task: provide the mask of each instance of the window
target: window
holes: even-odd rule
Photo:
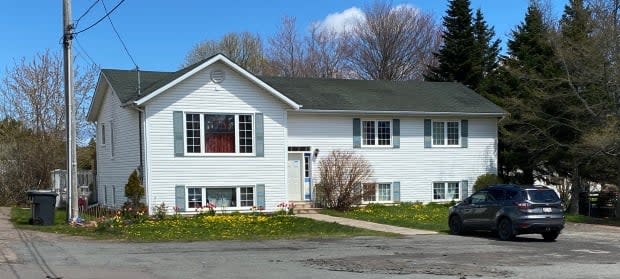
[[[201,188],[188,188],[188,207],[191,208],[200,208],[204,205],[202,197],[203,197]]]
[[[203,207],[210,203],[214,204],[217,208],[228,209],[239,209],[243,207],[250,207],[254,205],[254,198],[255,196],[253,187],[241,186],[236,187],[187,187],[187,209],[194,209]]]
[[[115,152],[114,147],[114,123],[110,123],[110,153],[111,157],[114,157]]]
[[[373,120],[369,121],[362,121],[362,146],[390,146],[391,144],[392,133],[391,128],[391,121],[384,121]]]
[[[187,153],[198,154],[250,154],[254,152],[253,116],[250,114],[211,114],[187,113],[185,116],[185,149]]]
[[[460,200],[460,187],[459,182],[433,182],[433,200]]]
[[[432,142],[433,146],[459,146],[460,142],[460,121],[432,121]]]
[[[105,123],[101,123],[100,130],[101,128],[101,139],[100,143],[103,145],[107,144],[106,143],[106,134]]]
[[[392,183],[367,183],[363,185],[363,190],[364,192],[362,201],[366,202],[383,202],[392,200]]]

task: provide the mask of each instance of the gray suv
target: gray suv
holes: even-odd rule
[[[479,191],[449,209],[449,227],[452,234],[459,235],[471,230],[484,230],[497,232],[498,236],[501,240],[512,240],[516,234],[527,234],[540,233],[545,241],[553,241],[557,238],[564,226],[564,210],[560,199],[554,190],[544,186],[495,185]]]

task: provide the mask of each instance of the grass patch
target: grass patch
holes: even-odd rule
[[[390,236],[394,234],[378,232],[293,216],[277,215],[265,215],[233,214],[209,216],[205,215],[190,217],[172,217],[162,220],[148,220],[142,223],[126,224],[120,219],[105,226],[100,225],[99,228],[74,227],[65,223],[65,211],[59,210],[56,215],[56,224],[52,226],[34,226],[27,224],[31,214],[29,209],[12,208],[12,221],[19,229],[27,229],[40,231],[109,239],[120,239],[134,241],[189,241],[212,240],[248,240],[335,237],[368,236]]]
[[[601,225],[618,226],[620,227],[620,219],[598,218],[588,216],[573,214],[566,214],[566,221],[571,222],[578,223],[597,224]]]
[[[402,203],[394,205],[370,204],[364,207],[356,208],[350,211],[345,212],[323,209],[321,213],[335,216],[355,219],[403,227],[428,230],[440,232],[448,232],[449,230],[447,222],[449,205],[443,204],[430,203],[425,205],[421,203]]]

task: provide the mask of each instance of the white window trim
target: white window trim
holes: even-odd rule
[[[255,207],[256,203],[256,187],[253,185],[241,185],[237,186],[185,186],[185,210],[190,212],[198,209],[194,207],[189,207],[189,188],[201,188],[201,203],[204,207],[207,205],[206,201],[207,199],[206,192],[208,188],[222,188],[235,189],[235,193],[237,198],[237,205],[235,206],[218,207],[216,206],[214,210],[236,211],[251,210],[253,206],[240,206],[241,198],[241,188],[253,188],[253,198],[252,202]],[[213,202],[214,206],[217,203]]]
[[[202,157],[206,156],[215,157],[228,157],[232,156],[237,157],[252,157],[256,156],[256,112],[197,112],[185,111],[183,114],[183,140],[184,156],[193,157]],[[206,152],[205,139],[204,133],[205,133],[204,115],[213,114],[222,115],[226,114],[235,116],[235,153],[210,153]],[[188,114],[199,114],[200,128],[200,145],[201,153],[191,153],[187,152],[187,124],[186,115]],[[240,146],[238,141],[239,139],[239,115],[252,115],[252,153],[240,153],[239,150]]]
[[[453,180],[455,181],[433,181],[431,184],[431,201],[436,202],[448,202],[454,200],[454,201],[458,201],[463,199],[463,197],[461,197],[461,187],[463,186],[461,182],[459,181]],[[458,195],[457,199],[435,199],[434,196],[434,184],[436,184],[437,183],[443,183],[444,185],[444,196],[447,197],[448,195],[448,184],[451,183],[457,183],[458,187],[457,191],[457,195]]]
[[[366,148],[393,148],[394,137],[393,136],[393,121],[390,119],[360,119],[360,129],[361,133],[360,135],[361,147]],[[389,122],[390,132],[390,144],[388,145],[379,145],[378,130],[379,128],[378,121],[384,121]],[[375,139],[375,144],[373,145],[369,145],[365,144],[364,135],[365,130],[364,129],[364,122],[368,122],[371,121],[375,122],[375,127],[374,131]]]
[[[381,203],[392,203],[394,202],[394,198],[393,183],[391,182],[372,182],[370,183],[362,183],[365,184],[374,184],[376,185],[375,190],[375,200],[373,201],[368,201],[363,199],[363,196],[362,199],[362,204]],[[390,199],[381,201],[377,200],[379,196],[379,189],[378,185],[381,184],[389,184],[390,186]]]
[[[446,120],[432,120],[431,125],[431,146],[434,147],[456,148],[460,148],[462,144],[461,132],[462,130],[462,124],[460,120],[448,119]],[[458,144],[454,145],[448,145],[448,127],[447,123],[449,122],[457,122],[458,124]],[[444,143],[443,145],[435,144],[434,141],[434,123],[438,123],[443,121],[444,125]]]

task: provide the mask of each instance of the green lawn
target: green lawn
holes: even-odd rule
[[[29,209],[13,208],[11,221],[20,229],[27,229],[40,231],[109,239],[121,239],[133,241],[188,241],[211,240],[230,240],[234,239],[243,240],[274,239],[335,237],[368,236],[391,236],[395,234],[383,233],[350,227],[332,223],[318,221],[294,216],[273,215],[228,214],[224,215],[170,218],[163,220],[148,220],[141,223],[129,224],[119,219],[111,220],[104,226],[100,224],[98,228],[73,227],[65,223],[65,211],[57,211],[56,218],[56,224],[52,226],[35,226],[27,224],[31,214]]]
[[[570,214],[566,214],[566,221],[570,222],[581,223],[596,224],[605,225],[616,226],[620,226],[620,219],[616,218],[617,219],[603,218],[597,218],[581,215]]]
[[[397,226],[443,232],[449,232],[447,221],[449,205],[443,204],[437,204],[431,203],[425,205],[421,203],[403,203],[396,205],[371,204],[365,207],[358,208],[345,212],[341,212],[333,210],[322,210],[321,213],[330,215],[367,221]]]

